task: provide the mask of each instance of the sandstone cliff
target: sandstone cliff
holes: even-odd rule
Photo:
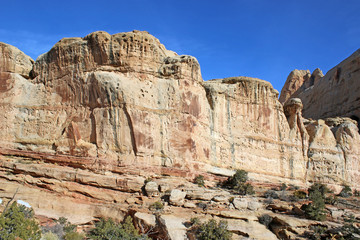
[[[1,155],[0,197],[11,197],[15,190],[20,187],[19,195],[30,203],[44,215],[54,217],[62,213],[84,224],[97,216],[113,216],[112,210],[126,212],[116,203],[122,203],[134,193],[139,194],[146,178],[153,175],[170,175],[191,178],[199,173],[205,173],[212,180],[218,175],[232,175],[232,170],[241,168],[250,172],[253,180],[292,181],[303,185],[310,181],[322,181],[332,184],[348,183],[355,186],[360,182],[358,166],[359,138],[357,127],[350,119],[304,121],[301,114],[302,104],[298,98],[287,102],[285,110],[277,99],[279,93],[267,82],[256,78],[237,77],[207,81],[202,80],[199,62],[193,57],[184,55],[180,56],[164,47],[157,39],[146,32],[134,31],[112,35],[104,32],[95,32],[83,38],[62,39],[48,52],[38,57],[35,62],[19,50],[7,44],[0,43],[0,151]],[[78,219],[77,210],[83,213],[86,219]],[[322,83],[314,76],[314,84]],[[60,197],[63,201],[55,201]]]
[[[298,70],[293,71],[289,76],[282,90],[281,102],[283,103],[287,100],[292,97],[300,98],[304,105],[303,115],[307,118],[320,119],[318,118],[334,117],[341,116],[350,117],[357,121],[360,119],[360,114],[359,110],[360,106],[359,97],[359,90],[360,86],[358,80],[360,76],[360,50],[358,50],[349,57],[327,72],[325,76],[319,75],[319,70],[315,70],[311,77],[312,79],[314,75],[314,81],[307,81],[308,85],[303,79],[308,77],[303,77],[304,75],[295,74]],[[308,71],[306,76],[310,76]]]

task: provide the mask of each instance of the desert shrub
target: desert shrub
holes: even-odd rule
[[[84,236],[81,238],[76,238],[75,235],[77,234],[82,236],[82,235],[75,232],[76,230],[76,225],[70,223],[67,218],[63,217],[61,217],[57,220],[55,220],[56,224],[52,226],[46,226],[42,227],[42,232],[44,233],[48,233],[50,232],[56,235],[57,235],[58,239],[73,240],[82,239],[85,237]],[[65,237],[68,236],[67,238]]]
[[[155,202],[149,206],[149,210],[156,211],[158,211],[163,210],[164,206],[162,202],[158,201],[156,202]]]
[[[59,238],[55,233],[51,232],[47,232],[43,234],[42,235],[41,240],[59,240]]]
[[[64,239],[67,240],[82,240],[86,237],[82,234],[77,232],[69,232],[65,234]]]
[[[311,225],[309,229],[313,231],[310,234],[308,231],[306,235],[309,239],[314,240],[320,240],[327,236],[326,234],[327,228],[326,226],[316,225]],[[326,239],[328,239],[327,237]]]
[[[255,193],[254,189],[252,185],[248,183],[244,183],[235,187],[234,188],[235,191],[240,195],[253,195]]]
[[[324,198],[325,198],[323,194],[324,194],[325,190],[324,188],[319,188],[316,186],[311,189],[311,192],[309,188],[309,198],[312,202],[311,203],[302,205],[301,209],[304,211],[306,216],[311,219],[320,221],[324,221],[326,218],[325,203]]]
[[[41,237],[41,232],[38,224],[34,218],[34,214],[33,210],[22,205],[19,205],[15,202],[13,202],[8,209],[3,212],[0,217],[0,239],[3,240],[28,239],[35,240],[39,240]]]
[[[279,195],[273,190],[267,190],[264,194],[265,199],[266,198],[277,199],[279,198]]]
[[[246,182],[248,179],[248,173],[244,170],[236,170],[235,174],[231,177],[228,178],[228,179],[223,185],[234,190],[235,191],[239,194],[241,195],[245,195],[249,194],[250,195],[255,193],[252,185]]]
[[[88,235],[89,238],[95,240],[106,240],[110,239],[117,240],[134,240],[147,239],[147,237],[143,236],[141,236],[134,226],[132,222],[132,219],[129,215],[125,220],[123,224],[114,222],[114,220],[101,218],[100,221],[95,224],[95,228],[90,231]]]
[[[227,223],[226,221],[221,221],[217,223],[215,220],[212,219],[207,222],[202,224],[197,225],[196,235],[196,239],[201,240],[230,240],[232,236],[232,233],[226,228],[228,228]]]
[[[200,219],[196,217],[194,217],[190,219],[190,222],[192,226],[197,225],[201,224],[200,223]]]
[[[228,178],[227,184],[231,187],[233,188],[244,183],[248,180],[248,175],[247,171],[243,170],[236,170],[235,174],[232,177]]]
[[[354,192],[354,196],[359,197],[360,195],[360,191],[356,190]]]
[[[352,223],[350,224],[354,223],[356,218],[355,218],[354,214],[350,214],[352,213],[348,214],[345,214],[343,218],[345,222]]]
[[[358,237],[360,233],[360,229],[352,224],[344,224],[340,229],[339,233],[340,232],[344,239],[354,240],[356,239],[360,239],[359,237]]]
[[[334,205],[338,204],[338,200],[337,196],[327,196],[325,199],[325,203],[327,204]]]
[[[153,181],[153,178],[152,177],[148,177],[144,180],[144,184],[148,183],[149,182]]]
[[[352,191],[350,187],[346,185],[344,185],[343,188],[339,194],[339,196],[346,198],[350,197],[351,195],[352,197]]]
[[[205,183],[204,181],[204,177],[203,175],[199,175],[195,177],[194,182],[195,183],[199,186],[202,187],[204,187]]]
[[[299,199],[306,199],[307,195],[305,191],[300,190],[296,190],[293,194],[293,196]]]
[[[258,219],[259,219],[259,223],[263,224],[264,225],[268,228],[273,219],[273,217],[271,217],[271,216],[267,214],[265,214],[261,215]]]

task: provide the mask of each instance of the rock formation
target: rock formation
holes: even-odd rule
[[[86,223],[99,216],[110,216],[121,219],[129,204],[139,201],[141,190],[147,177],[154,175],[182,176],[190,179],[201,172],[211,179],[219,179],[218,175],[231,175],[235,169],[249,170],[251,179],[261,181],[268,180],[294,182],[304,185],[309,181],[323,181],[330,184],[358,184],[360,180],[358,154],[360,137],[353,121],[342,118],[337,119],[304,121],[301,112],[303,105],[299,99],[290,99],[283,107],[278,100],[278,93],[267,81],[246,77],[236,77],[206,81],[202,80],[199,62],[193,57],[184,55],[180,56],[164,47],[157,39],[146,32],[135,31],[113,35],[103,32],[95,32],[83,38],[72,38],[62,39],[48,52],[38,57],[35,62],[15,47],[0,43],[0,197],[10,198],[19,187],[19,195],[43,215],[56,218],[61,213],[76,222]],[[316,70],[311,76],[309,72],[296,71],[288,84],[290,90],[281,98],[285,101],[306,83],[320,85],[328,75],[319,80],[322,71]],[[147,185],[146,191],[152,191],[152,195],[157,195],[156,186],[161,189],[167,188],[165,183],[156,182]],[[191,199],[192,192],[180,192],[181,200],[173,200],[181,205],[185,196]],[[350,70],[344,67],[347,73],[357,74],[353,66]],[[60,197],[64,201],[54,201]],[[308,100],[301,99],[306,105]]]
[[[304,106],[303,115],[306,118],[311,118],[315,119],[342,116],[343,117],[349,117],[357,121],[360,119],[360,98],[359,91],[360,85],[358,80],[360,77],[360,50],[356,50],[352,55],[330,70],[322,78],[322,74],[317,70],[314,71],[314,82],[310,81],[310,84],[305,84],[301,78],[292,77],[294,72],[298,72],[298,70],[293,71],[289,76],[282,90],[282,95],[280,99],[282,103],[286,102],[289,98],[300,98],[302,101]]]

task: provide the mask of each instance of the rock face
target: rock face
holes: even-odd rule
[[[125,211],[116,207],[113,203],[134,203],[140,199],[129,200],[129,193],[140,194],[145,178],[152,174],[162,174],[192,178],[197,174],[231,174],[233,169],[243,169],[249,171],[252,177],[302,182],[320,180],[334,184],[345,182],[354,185],[360,182],[358,154],[360,137],[353,122],[342,118],[325,121],[304,121],[301,112],[303,105],[299,99],[288,100],[284,108],[278,100],[278,92],[267,82],[256,78],[236,77],[206,81],[202,80],[199,63],[194,57],[177,54],[166,49],[157,39],[146,32],[135,31],[111,35],[105,32],[95,32],[83,38],[62,39],[48,52],[42,55],[34,63],[29,57],[10,45],[0,43],[0,146],[1,166],[0,197],[4,195],[8,198],[17,185],[27,184],[23,191],[29,194],[31,187],[44,194],[45,199],[49,195],[63,196],[74,202],[74,209],[78,203],[90,218],[106,215],[103,205],[108,204],[118,211],[120,219]],[[290,83],[293,89],[285,94],[284,101],[306,83],[321,84],[328,75],[320,80],[321,72],[316,70],[311,76],[309,72],[294,72],[292,79],[300,79],[304,84]],[[23,194],[25,199],[49,216],[55,216],[64,206],[43,204],[39,197]],[[165,190],[166,182],[147,186],[144,190],[154,197]],[[198,196],[214,198],[218,193],[209,191]],[[187,197],[196,196],[197,192],[187,193]],[[353,66],[352,75],[358,74]],[[6,185],[11,181],[14,186]]]
[[[322,72],[322,71],[318,68],[314,70],[312,74],[311,75],[309,70],[293,70],[289,75],[286,81],[284,86],[281,91],[280,98],[279,96],[279,101],[283,104],[289,99],[293,97],[297,96],[296,93],[312,86],[320,79],[324,76]]]
[[[56,156],[63,155],[99,159],[98,169],[113,171],[116,167],[130,165],[168,167],[187,170],[213,171],[214,167],[227,168],[242,168],[262,174],[303,179],[304,175],[304,166],[303,153],[289,136],[289,128],[281,106],[277,100],[278,94],[268,82],[254,78],[240,77],[203,82],[197,60],[189,56],[178,56],[173,52],[169,51],[155,38],[146,32],[134,32],[111,35],[104,32],[95,32],[83,38],[71,38],[61,40],[47,53],[40,56],[34,64],[27,80],[14,71],[12,78],[14,88],[8,83],[8,90],[2,93],[3,111],[1,129],[1,146],[11,149],[45,153]],[[294,165],[288,162],[293,159]]]
[[[296,97],[301,99],[304,105],[303,117],[316,119],[341,116],[346,117],[350,117],[357,121],[360,119],[360,107],[359,96],[360,85],[358,80],[360,77],[360,50],[358,50],[349,57],[327,72],[322,78],[318,71],[313,73],[315,80],[309,84],[302,83],[302,79],[290,78],[291,73],[282,90],[281,102],[285,102],[287,99]],[[296,88],[291,88],[291,86],[295,86],[299,86]]]

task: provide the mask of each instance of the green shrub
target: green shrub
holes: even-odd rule
[[[313,232],[310,234],[308,234],[309,239],[314,240],[320,240],[327,236],[326,235],[327,228],[326,226],[316,225],[311,225],[310,228]],[[326,239],[328,239],[327,237]]]
[[[299,199],[306,199],[307,195],[305,191],[300,190],[296,190],[293,194],[293,196]]]
[[[75,237],[77,233],[75,233],[76,229],[76,225],[72,224],[64,217],[60,217],[57,221],[56,219],[55,222],[57,224],[50,226],[43,226],[42,229],[43,233],[47,233],[50,232],[56,235],[57,235],[58,239],[64,239],[67,235],[68,237],[69,238],[65,240],[72,239],[80,239]]]
[[[86,237],[82,234],[77,232],[69,232],[65,234],[64,239],[67,240],[82,240]]]
[[[243,170],[236,170],[235,174],[231,177],[227,179],[229,180],[227,182],[230,187],[235,188],[235,187],[244,183],[248,180],[248,175],[247,171]]]
[[[155,211],[153,210],[158,211],[163,210],[164,206],[162,202],[158,201],[156,202],[155,202],[149,206],[149,210]]]
[[[207,222],[199,225],[196,232],[196,239],[199,240],[230,240],[232,236],[232,234],[227,228],[227,222],[225,221],[221,221],[218,223],[214,220],[212,219]]]
[[[351,195],[352,197],[352,191],[350,187],[346,185],[344,185],[343,188],[339,194],[339,196],[346,198],[350,197]]]
[[[264,197],[267,198],[275,199],[279,199],[279,195],[273,190],[268,190],[264,193]]]
[[[199,175],[195,177],[194,181],[198,186],[203,187],[205,186],[204,177],[203,175]]]
[[[8,240],[23,239],[39,240],[41,237],[41,232],[38,224],[34,218],[33,210],[22,205],[19,205],[15,202],[13,202],[8,209],[3,212],[0,217],[0,239]]]
[[[190,222],[192,226],[197,225],[201,224],[200,223],[200,219],[196,217],[194,217],[190,219]]]
[[[41,238],[41,240],[59,240],[59,238],[55,233],[51,232],[47,232],[43,234]]]
[[[325,203],[327,204],[334,205],[338,204],[338,200],[337,196],[329,196],[325,198]]]
[[[253,195],[255,193],[254,189],[252,185],[248,183],[244,183],[239,185],[235,187],[234,186],[234,190],[240,195]]]
[[[110,219],[105,219],[101,218],[100,221],[95,224],[95,228],[90,231],[88,235],[89,238],[95,240],[106,240],[110,239],[117,240],[127,240],[148,239],[144,236],[141,236],[138,232],[134,226],[132,222],[132,219],[129,215],[125,220],[123,224],[114,222],[114,220]]]
[[[236,170],[235,174],[231,177],[228,178],[224,185],[232,189],[241,195],[245,195],[249,194],[250,195],[255,193],[252,185],[246,182],[248,178],[248,173],[244,170]]]

